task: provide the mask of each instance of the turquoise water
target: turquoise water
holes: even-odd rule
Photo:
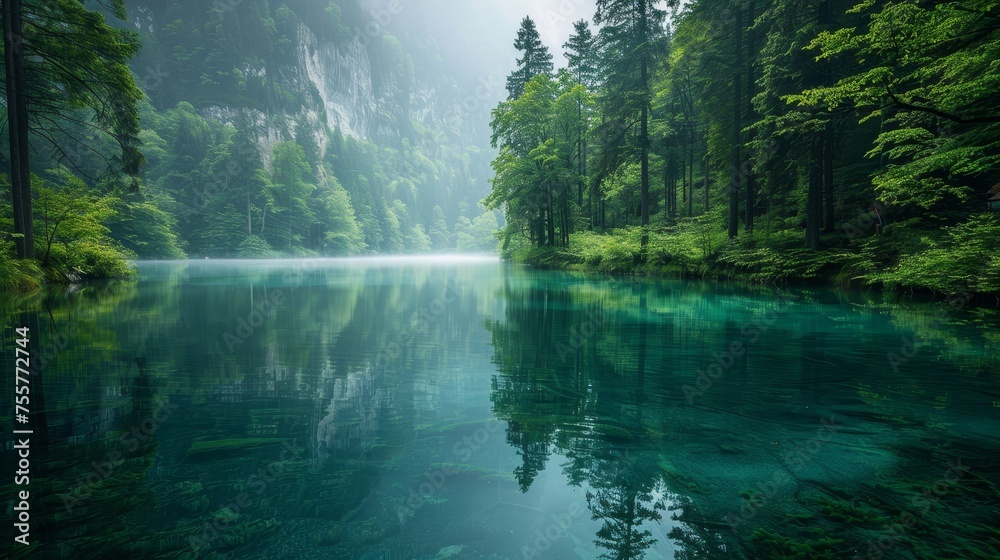
[[[3,303],[5,371],[14,371],[13,327],[30,326],[33,340],[32,400],[31,543],[11,549],[17,558],[255,558],[414,559],[621,558],[1000,558],[1000,383],[995,315],[868,294],[747,288],[734,285],[530,271],[485,258],[425,257],[315,261],[140,263],[138,280]],[[4,497],[9,519],[14,517],[12,429],[22,428],[4,407]]]

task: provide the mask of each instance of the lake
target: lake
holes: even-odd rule
[[[20,425],[5,406],[4,496],[9,519],[14,517],[15,429],[31,428],[30,546],[13,549],[23,558],[332,558],[337,559],[1000,558],[1000,353],[994,313],[961,309],[963,302],[920,303],[876,293],[806,290],[528,270],[487,257],[417,257],[328,260],[140,262],[138,279],[3,303],[5,372],[14,372],[14,327],[30,327],[32,346],[30,421]],[[6,395],[13,395],[13,373],[7,374]]]

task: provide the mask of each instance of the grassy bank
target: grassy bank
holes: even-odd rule
[[[572,234],[567,247],[534,247],[525,243],[507,248],[504,257],[536,267],[623,274],[638,274],[690,278],[739,280],[754,283],[831,285],[837,287],[868,287],[934,294],[974,294],[992,301],[1000,291],[1000,215],[988,213],[977,215],[960,225],[936,230],[926,230],[913,223],[890,224],[877,234],[848,224],[839,231],[824,236],[824,249],[812,250],[804,247],[802,229],[778,228],[766,223],[751,234],[743,234],[731,242],[712,216],[687,219],[671,227],[650,227],[645,258],[641,249],[642,229],[637,227],[615,230],[604,233],[582,232]]]
[[[6,247],[0,247],[0,293],[8,293],[18,295],[30,295],[47,286],[66,286],[80,281],[125,278],[133,277],[137,271],[128,263],[134,256],[117,246],[105,245],[86,240],[63,246],[58,246],[45,262],[37,259],[20,260],[14,257],[13,243],[8,242]]]
[[[41,268],[36,261],[32,260],[25,261],[12,259],[0,253],[0,292],[28,295],[35,292],[43,285],[45,276]]]

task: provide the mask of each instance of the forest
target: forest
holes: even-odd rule
[[[21,104],[8,101],[2,141],[3,189],[0,285],[24,291],[45,282],[60,284],[80,279],[129,276],[133,259],[310,257],[495,250],[496,215],[477,204],[487,193],[490,155],[475,140],[473,113],[450,109],[462,106],[455,77],[449,73],[439,46],[421,43],[414,30],[378,22],[354,0],[331,2],[250,0],[217,2],[28,0],[3,4],[19,11],[20,40],[5,44],[6,100],[23,90]]]
[[[1000,6],[994,1],[702,0],[682,3],[647,0],[600,0],[590,20],[556,22],[574,29],[560,54],[551,52],[532,17],[524,17],[513,45],[519,54],[491,116],[462,110],[465,77],[443,47],[421,39],[412,11],[395,27],[375,25],[360,3],[252,0],[224,2],[16,1],[20,40],[5,43],[6,131],[1,140],[4,164],[0,285],[25,290],[42,283],[130,275],[130,259],[251,258],[498,250],[506,258],[543,267],[771,282],[805,281],[949,294],[1000,292],[997,252],[1000,238],[1000,116],[997,112]]]
[[[533,19],[525,18],[516,37],[517,65],[507,80],[508,97],[492,112],[493,145],[499,149],[488,207],[503,210],[507,220],[500,232],[502,255],[541,266],[612,272],[640,272],[767,282],[816,281],[936,293],[995,293],[1000,290],[1000,165],[1000,3],[993,1],[752,0],[663,3],[650,0],[599,0],[591,22],[578,20],[562,53],[549,52]],[[553,56],[565,56],[567,67],[556,70]]]
[[[3,42],[0,132],[0,361],[4,364],[0,498],[16,536],[5,557],[166,560],[559,560],[916,560],[1000,557],[1000,259],[1000,0],[0,0]]]

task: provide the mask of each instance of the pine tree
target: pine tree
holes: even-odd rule
[[[563,46],[565,53],[565,57],[568,61],[568,68],[577,82],[584,85],[590,90],[594,90],[597,84],[596,49],[594,36],[586,20],[574,21],[574,32]]]
[[[588,90],[595,90],[597,82],[596,49],[594,36],[585,20],[574,21],[574,32],[563,46],[566,50],[565,55],[568,61],[568,68],[574,79]],[[578,179],[577,205],[583,207],[583,190],[587,168],[586,164],[588,119],[584,111],[584,102],[581,95],[577,102],[577,113],[576,156]]]
[[[640,155],[641,175],[640,210],[641,224],[646,227],[649,223],[649,113],[651,101],[650,75],[664,39],[663,26],[665,12],[657,8],[655,0],[598,0],[595,22],[604,26],[601,30],[601,36],[607,55],[604,61],[606,100],[609,107],[615,107],[623,113],[618,117],[623,121],[634,120],[638,114],[640,132],[635,140]],[[648,240],[644,234],[643,245]]]
[[[552,56],[547,47],[542,43],[535,22],[529,17],[525,17],[522,21],[514,46],[524,55],[517,59],[518,66],[507,79],[507,88],[510,100],[518,99],[524,92],[525,86],[533,77],[542,74],[550,74],[553,70]]]

